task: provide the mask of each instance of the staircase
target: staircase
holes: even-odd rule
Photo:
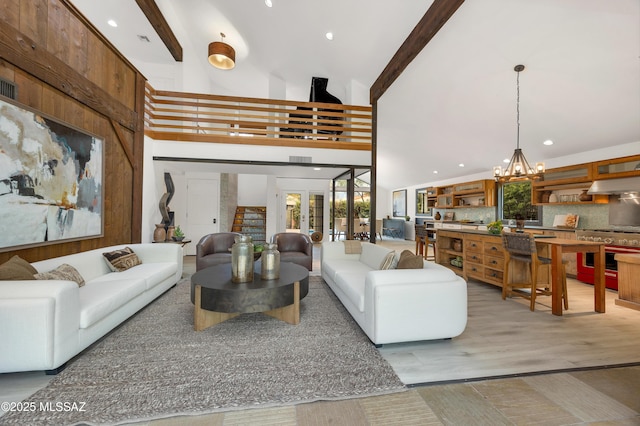
[[[252,240],[254,244],[264,244],[266,241],[266,207],[259,207],[237,206],[232,228],[232,232],[237,232],[242,234],[251,236]]]

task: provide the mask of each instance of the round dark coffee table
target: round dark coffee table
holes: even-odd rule
[[[280,265],[280,277],[276,280],[262,280],[260,275],[261,263],[256,261],[254,269],[254,282],[240,283],[233,283],[231,279],[231,264],[223,264],[210,267],[200,270],[191,276],[191,300],[194,305],[194,330],[200,331],[243,313],[254,313],[261,312],[296,326],[299,322],[299,303],[308,293],[309,274],[307,269],[299,265],[284,261]]]

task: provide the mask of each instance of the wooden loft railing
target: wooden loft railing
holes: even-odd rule
[[[336,104],[301,102],[254,98],[222,96],[164,91],[156,91],[147,83],[145,105],[145,134],[156,140],[164,140],[234,144],[356,150],[371,150],[371,107]]]

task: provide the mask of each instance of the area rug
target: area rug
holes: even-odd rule
[[[0,418],[1,424],[115,424],[180,415],[192,415],[224,411],[366,396],[402,391],[404,386],[392,369],[352,319],[320,277],[311,277],[308,296],[301,301],[300,325],[294,326],[262,314],[244,314],[200,332],[193,331],[193,307],[189,296],[190,288],[189,279],[183,279],[179,284],[77,358],[47,386],[23,402],[29,406],[51,408],[8,414]],[[59,409],[49,403],[68,403]]]

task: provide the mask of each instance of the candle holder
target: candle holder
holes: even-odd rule
[[[236,283],[253,282],[254,272],[254,247],[250,236],[241,235],[235,237],[235,244],[231,247],[232,259],[232,282]]]
[[[280,266],[280,253],[277,249],[277,245],[272,243],[266,244],[265,248],[262,253],[261,260],[261,276],[263,280],[273,280],[279,278]]]

